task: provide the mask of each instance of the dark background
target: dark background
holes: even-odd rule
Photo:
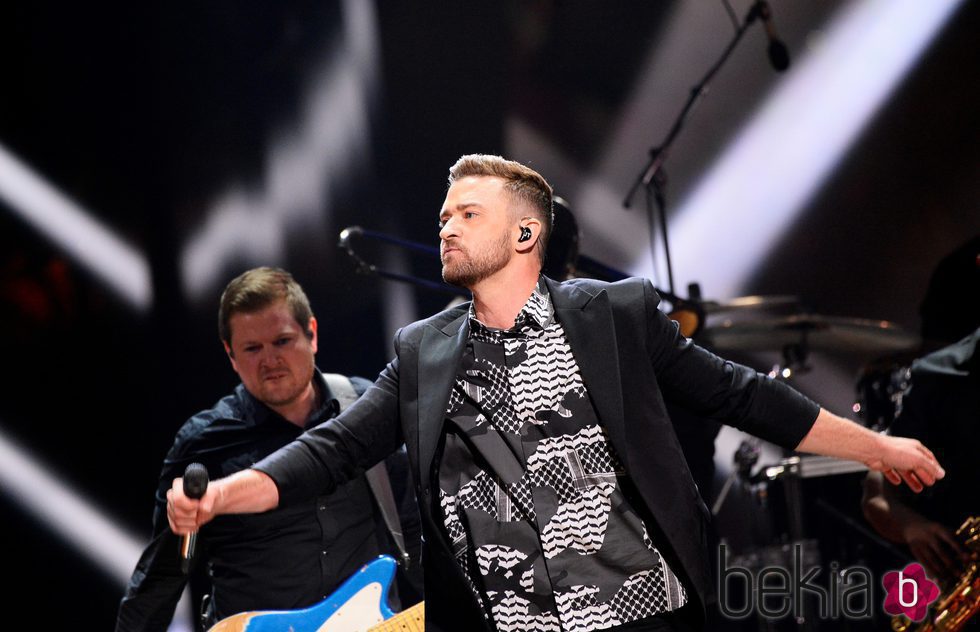
[[[339,229],[355,224],[429,244],[436,242],[436,219],[448,168],[462,153],[500,153],[536,166],[570,202],[583,227],[613,223],[622,237],[582,235],[582,252],[636,274],[650,274],[641,197],[633,210],[577,206],[573,195],[585,177],[604,181],[620,199],[645,162],[643,152],[618,156],[613,138],[630,129],[645,149],[662,138],[688,93],[733,33],[722,4],[711,5],[717,20],[700,27],[711,48],[671,69],[674,80],[657,84],[665,106],[643,110],[641,120],[624,120],[623,113],[658,45],[686,35],[670,32],[670,16],[685,3],[514,2],[480,3],[233,2],[171,3],[155,6],[110,1],[97,6],[43,0],[9,7],[0,23],[0,144],[143,254],[151,269],[153,301],[145,310],[136,308],[0,196],[0,347],[4,363],[0,433],[139,542],[147,535],[159,464],[184,418],[213,402],[237,383],[216,337],[216,301],[224,282],[248,266],[270,264],[289,268],[305,286],[320,322],[320,368],[374,377],[388,358],[393,328],[445,306],[448,296],[354,273],[354,264],[335,244]],[[943,256],[980,231],[980,95],[975,82],[980,5],[964,1],[783,235],[740,288],[739,294],[797,295],[821,314],[889,320],[915,334],[920,328],[918,308],[933,268]],[[90,552],[67,543],[10,494],[1,494],[9,605],[46,621],[42,628],[110,629],[125,579],[93,562]],[[677,141],[670,160],[669,200],[679,201],[768,92],[786,79],[767,65],[760,25],[754,25]],[[260,238],[270,225],[282,228],[277,247],[264,250],[232,245],[210,267],[208,281],[194,286],[184,267],[185,250],[229,191],[280,203],[280,223],[238,221]],[[797,65],[833,14],[858,2],[787,2],[773,2],[777,23]],[[853,401],[858,360],[827,354],[799,386],[840,413]],[[284,138],[330,155],[312,168],[275,171],[275,155]],[[435,262],[370,248],[385,261],[436,279]],[[314,185],[280,183],[277,195],[262,197],[278,173],[309,173]],[[357,77],[334,91],[347,99],[317,101],[315,95],[344,71]],[[317,116],[326,121],[318,136],[303,125]],[[703,266],[722,266],[706,243]],[[321,104],[349,104],[344,116]],[[963,306],[977,301],[976,293],[964,292]]]

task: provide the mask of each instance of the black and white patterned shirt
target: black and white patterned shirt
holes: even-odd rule
[[[490,621],[498,631],[586,631],[621,625],[681,607],[687,600],[686,591],[651,541],[645,525],[623,493],[631,484],[594,410],[561,324],[555,318],[551,301],[542,279],[509,330],[492,330],[478,321],[471,306],[470,333],[449,402],[438,479],[443,520],[457,560]]]

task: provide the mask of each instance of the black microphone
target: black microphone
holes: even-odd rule
[[[199,499],[203,496],[207,489],[209,481],[207,469],[199,463],[192,463],[187,466],[183,478],[183,492],[188,498]],[[183,536],[181,550],[181,569],[184,574],[189,573],[190,561],[193,556],[196,543],[197,533],[193,532]]]
[[[775,27],[772,18],[772,13],[768,3],[764,1],[757,2],[759,16],[763,22],[765,31],[769,42],[767,53],[772,66],[779,72],[785,71],[790,66],[790,61],[788,49],[785,44],[781,41],[776,33]]]

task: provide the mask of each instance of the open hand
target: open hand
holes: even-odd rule
[[[881,436],[882,444],[878,455],[866,462],[870,469],[881,472],[892,484],[899,485],[904,481],[915,493],[921,492],[925,486],[930,486],[945,476],[945,472],[931,451],[916,439],[901,437]]]

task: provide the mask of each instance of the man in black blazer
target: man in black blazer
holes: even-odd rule
[[[705,597],[710,590],[705,525],[707,513],[692,480],[665,409],[665,398],[786,447],[864,462],[897,485],[903,480],[917,492],[945,474],[930,451],[915,440],[881,436],[825,410],[782,383],[722,359],[692,344],[657,307],[659,299],[648,280],[631,279],[612,284],[583,279],[558,283],[539,275],[551,220],[551,187],[533,169],[495,156],[463,156],[450,171],[450,186],[440,213],[440,240],[444,279],[470,289],[474,300],[403,328],[395,338],[396,355],[367,392],[342,415],[314,429],[245,472],[214,482],[200,502],[184,497],[179,478],[170,493],[168,514],[175,533],[190,533],[217,514],[263,511],[330,489],[406,443],[423,520],[427,630],[576,629],[659,630],[702,626]]]

